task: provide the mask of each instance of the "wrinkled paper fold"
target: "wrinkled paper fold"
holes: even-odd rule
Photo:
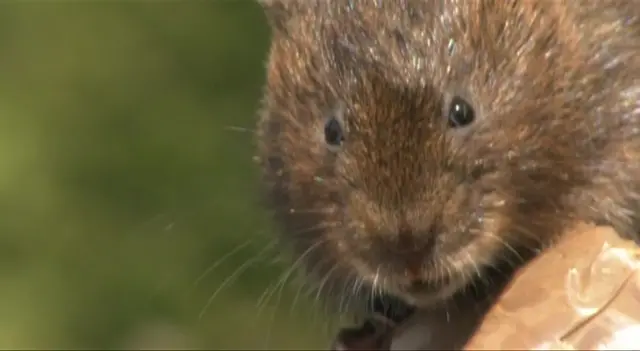
[[[479,326],[465,345],[468,350],[490,349],[546,350],[550,349],[579,350],[640,350],[640,250],[635,243],[621,238],[610,228],[582,226],[567,235],[552,248],[545,251],[519,272],[504,290],[482,319]],[[433,316],[426,317],[417,312],[405,325],[396,331],[391,344],[391,350],[431,348],[434,344],[420,319],[427,318],[433,323]],[[454,329],[457,322],[454,315],[447,324]],[[433,337],[446,337],[446,333],[438,332]],[[455,338],[455,330],[451,335]]]

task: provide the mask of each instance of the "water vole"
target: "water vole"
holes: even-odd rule
[[[291,247],[308,280],[339,309],[357,313],[370,306],[370,296],[388,295],[414,306],[430,306],[483,279],[487,269],[504,264],[517,265],[520,258],[543,249],[576,220],[611,224],[622,235],[636,235],[640,228],[640,7],[633,1],[611,0],[591,2],[529,1],[487,1],[261,0],[273,31],[262,112],[258,127],[259,156],[271,204],[282,226],[282,243]]]

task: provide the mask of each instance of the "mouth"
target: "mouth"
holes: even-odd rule
[[[438,302],[446,300],[452,296],[460,289],[461,283],[457,277],[451,276],[444,276],[439,278],[436,280],[416,280],[399,288],[398,295],[411,304],[420,307],[428,307]]]
[[[448,269],[448,270],[433,266],[414,274],[405,274],[401,273],[402,268],[397,268],[397,271],[382,272],[370,279],[371,283],[375,286],[379,286],[379,290],[389,296],[396,296],[408,304],[420,307],[428,307],[440,301],[446,300],[457,292],[464,282],[463,276],[458,274],[458,270]],[[389,301],[391,297],[387,297],[381,300]],[[382,282],[382,284],[376,284],[376,282]],[[398,305],[398,303],[393,303],[393,305]],[[442,274],[435,274],[438,272]]]
[[[367,266],[361,265],[361,272],[366,272],[362,276],[382,297],[368,301],[369,310],[388,317],[394,317],[396,309],[405,310],[407,305],[427,308],[452,297],[463,285],[465,276],[457,274],[457,270],[445,270],[432,267],[418,274],[405,275],[401,273],[401,267],[394,271],[382,271],[378,270],[376,274],[371,274]],[[435,272],[444,273],[436,276]],[[396,318],[388,318],[393,320]]]
[[[357,326],[340,329],[333,342],[332,350],[354,351],[359,350],[389,350],[396,330],[408,320],[419,308],[426,307],[454,295],[459,290],[461,277],[454,275],[443,275],[429,279],[419,279],[396,281],[385,284],[383,292],[368,300],[369,311],[363,322]]]
[[[399,329],[420,309],[446,297],[453,295],[457,289],[456,277],[450,276],[436,280],[415,282],[409,285],[399,286],[397,290],[402,290],[402,293],[388,291],[368,300],[369,309],[368,313],[360,324],[353,327],[340,329],[333,341],[332,350],[348,351],[365,350],[387,351],[391,349],[392,343]]]
[[[429,296],[438,295],[442,294],[442,291],[447,289],[453,282],[452,276],[448,275],[444,275],[438,277],[434,279],[415,279],[409,282],[403,286],[403,290],[407,293],[412,295],[423,296]]]

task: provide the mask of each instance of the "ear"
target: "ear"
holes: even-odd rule
[[[287,27],[287,23],[290,17],[290,13],[291,9],[289,3],[292,0],[257,0],[262,7],[265,14],[268,22],[273,31],[284,32]]]

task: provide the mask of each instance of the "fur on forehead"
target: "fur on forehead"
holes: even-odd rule
[[[286,34],[292,26],[292,19],[300,17],[304,12],[315,12],[314,8],[321,4],[324,0],[257,0],[258,4],[261,6],[269,24],[273,31]]]
[[[334,0],[330,1],[322,0],[257,0],[264,12],[272,29],[286,32],[292,25],[292,19],[306,17],[309,23],[309,17],[313,17],[313,22],[323,22],[327,20],[338,27],[343,27],[335,21],[341,22],[345,20],[354,21],[354,16],[380,22],[393,23],[406,25],[408,21],[424,24],[421,14],[425,9],[439,7],[438,3],[431,4],[427,1],[411,1],[403,0],[390,2],[379,0]]]
[[[287,24],[291,16],[291,5],[292,1],[284,0],[256,0],[262,8],[266,16],[268,22],[271,28],[276,31],[283,31],[287,28]]]

